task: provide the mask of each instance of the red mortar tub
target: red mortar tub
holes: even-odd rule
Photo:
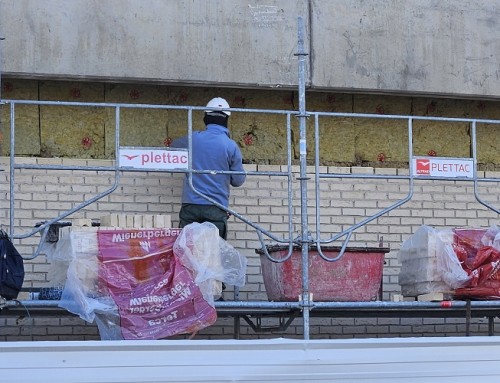
[[[382,283],[384,256],[391,249],[380,247],[347,247],[345,253],[339,260],[331,262],[322,259],[315,246],[311,246],[309,253],[309,290],[314,301],[339,301],[344,302],[371,301],[380,299],[380,291]],[[262,249],[256,250],[260,257],[264,282],[269,301],[297,301],[302,292],[302,256],[300,246],[295,246],[291,257],[287,261],[278,263],[269,260]],[[265,246],[270,256],[276,259],[284,258],[288,253],[290,247],[279,245]],[[335,247],[322,246],[321,251],[325,257],[334,258],[339,254],[341,247]]]

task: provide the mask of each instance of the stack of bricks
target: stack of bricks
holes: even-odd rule
[[[141,215],[119,214],[109,214],[100,218],[100,226],[103,227],[134,228],[140,229],[141,228],[171,228],[172,224],[170,215],[155,215],[149,214]]]
[[[422,226],[409,238],[404,243],[399,252],[399,258],[401,262],[401,269],[399,275],[399,283],[401,286],[401,292],[404,297],[413,297],[419,300],[436,300],[439,296],[440,300],[452,294],[451,288],[443,279],[442,272],[439,266],[439,257],[444,257],[444,245],[442,236],[446,234],[442,232],[440,234],[432,228],[427,226]]]

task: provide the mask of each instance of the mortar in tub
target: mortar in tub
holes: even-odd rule
[[[369,301],[380,299],[384,261],[385,254],[391,251],[387,247],[347,247],[342,257],[336,261],[325,261],[319,254],[316,246],[309,246],[309,290],[313,295],[313,301],[341,301],[346,302]],[[302,293],[302,251],[300,246],[294,246],[291,257],[285,262],[274,262],[269,259],[261,248],[256,251],[260,256],[264,283],[269,301],[297,301]],[[265,247],[271,257],[281,259],[288,255],[289,247],[282,245],[270,245]],[[322,246],[321,251],[326,258],[335,258],[341,250],[341,246]]]

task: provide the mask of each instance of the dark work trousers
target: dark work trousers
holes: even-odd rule
[[[226,211],[221,209],[216,206],[212,205],[188,204],[182,204],[179,214],[180,224],[179,222],[180,229],[187,225],[194,222],[200,223],[207,222],[213,223],[219,230],[219,236],[225,240],[227,239],[227,223],[228,215]]]

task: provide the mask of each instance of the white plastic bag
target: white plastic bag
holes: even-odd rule
[[[418,230],[403,243],[398,255],[402,265],[399,277],[399,281],[404,295],[413,296],[435,292],[444,292],[452,290],[465,285],[469,279],[468,274],[463,269],[458,259],[452,246],[453,242],[453,231],[449,229],[438,230],[426,225],[422,225]]]
[[[452,246],[453,240],[453,232],[450,230],[435,230],[435,235],[439,238],[436,242],[437,266],[438,271],[447,285],[454,289],[464,286],[470,278],[467,273],[462,267],[458,258]]]
[[[215,296],[219,295],[222,291],[221,282],[240,287],[244,286],[246,273],[247,259],[239,254],[233,247],[219,236],[217,227],[213,224],[208,222],[203,223],[193,223],[185,226],[174,244],[174,253],[183,265],[193,272],[195,282],[200,288],[204,297],[209,303],[213,304]]]

